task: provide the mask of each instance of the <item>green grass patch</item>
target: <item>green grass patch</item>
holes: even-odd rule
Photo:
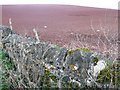
[[[8,90],[8,89],[10,86],[10,84],[8,80],[9,76],[9,72],[8,74],[9,70],[11,70],[14,68],[14,64],[11,60],[11,59],[7,57],[7,53],[6,53],[2,50],[0,50],[0,82],[1,80],[0,85],[0,90]]]

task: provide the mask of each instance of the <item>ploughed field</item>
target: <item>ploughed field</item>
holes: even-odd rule
[[[17,33],[25,35],[25,34],[29,35],[34,36],[33,29],[34,28],[37,30],[40,36],[41,40],[47,41],[67,47],[69,46],[72,47],[76,46],[77,47],[88,44],[90,46],[96,46],[98,42],[98,36],[102,37],[103,35],[104,37],[104,31],[108,34],[105,34],[111,38],[110,35],[114,36],[113,34],[117,33],[118,27],[117,10],[107,9],[96,8],[88,7],[77,6],[67,5],[3,5],[2,8],[2,24],[5,25],[9,25],[8,21],[10,17],[12,20],[12,24],[13,28]],[[102,43],[100,42],[101,44],[98,45],[102,46]],[[95,49],[95,47],[92,48]]]

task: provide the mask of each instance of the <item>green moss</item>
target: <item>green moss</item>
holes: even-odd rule
[[[49,77],[55,82],[57,82],[57,77],[55,75],[51,74],[49,74]]]
[[[67,51],[67,55],[71,54],[72,53],[76,51],[71,49]]]
[[[84,52],[88,52],[92,51],[88,48],[75,48],[77,49],[72,49],[68,50],[67,55],[68,55],[78,50]]]
[[[71,87],[71,82],[69,81],[66,82],[62,81],[62,87],[65,88],[70,89]],[[64,90],[64,89],[63,88],[63,90]]]
[[[108,68],[106,68],[101,71],[100,72],[97,78],[97,82],[101,83],[110,82],[110,78],[111,78],[110,72]]]
[[[49,69],[45,68],[44,75],[43,77],[42,75],[42,81],[41,79],[42,83],[42,87],[44,88],[48,88],[49,86],[49,88],[54,87],[56,87],[56,84],[55,85],[52,83],[51,82],[51,78],[54,82],[55,83],[57,83],[57,77],[51,73],[50,73]]]
[[[95,66],[99,60],[98,57],[94,57],[92,60],[92,61],[94,64]]]
[[[115,64],[117,63],[110,65],[112,66],[107,66],[106,68],[101,71],[100,72],[97,78],[97,82],[101,83],[105,83],[109,82],[109,84],[112,79],[113,84],[117,86],[118,86],[118,85],[120,81],[120,77],[119,64]]]
[[[79,50],[84,52],[88,52],[92,51],[88,48],[78,48],[75,50]]]

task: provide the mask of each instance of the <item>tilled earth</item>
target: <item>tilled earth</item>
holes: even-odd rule
[[[113,34],[117,33],[118,28],[117,17],[117,10],[108,9],[104,9],[88,7],[75,6],[67,5],[3,5],[2,8],[2,24],[5,25],[9,25],[8,21],[10,17],[12,20],[12,24],[13,28],[17,33],[25,35],[25,34],[29,35],[34,36],[33,29],[34,28],[37,30],[40,35],[40,38],[45,41],[49,41],[53,43],[54,43],[67,47],[71,46],[72,47],[77,47],[86,45],[87,42],[88,46],[93,46],[93,48],[94,50],[97,42],[98,44],[98,36],[103,34],[104,31],[110,35],[114,36]],[[100,46],[102,46],[102,43],[100,42],[101,43]]]

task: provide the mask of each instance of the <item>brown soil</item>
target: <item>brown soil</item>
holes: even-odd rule
[[[50,41],[53,43],[57,43],[61,45],[65,45],[70,43],[71,41],[76,40],[72,38],[74,37],[75,38],[76,34],[78,34],[83,35],[84,39],[86,37],[90,37],[91,33],[93,37],[96,37],[97,33],[96,35],[91,28],[91,24],[92,25],[95,31],[100,30],[99,34],[100,33],[103,33],[100,31],[107,30],[105,31],[110,30],[111,33],[113,33],[117,32],[118,28],[117,19],[117,10],[108,9],[104,9],[87,7],[76,6],[66,5],[3,5],[2,8],[2,24],[5,25],[9,25],[8,23],[8,19],[11,18],[12,18],[12,22],[13,28],[16,32],[24,35],[25,33],[33,36],[34,34],[32,30],[34,27],[39,32],[41,40]],[[92,42],[92,39],[91,41],[88,42]]]

